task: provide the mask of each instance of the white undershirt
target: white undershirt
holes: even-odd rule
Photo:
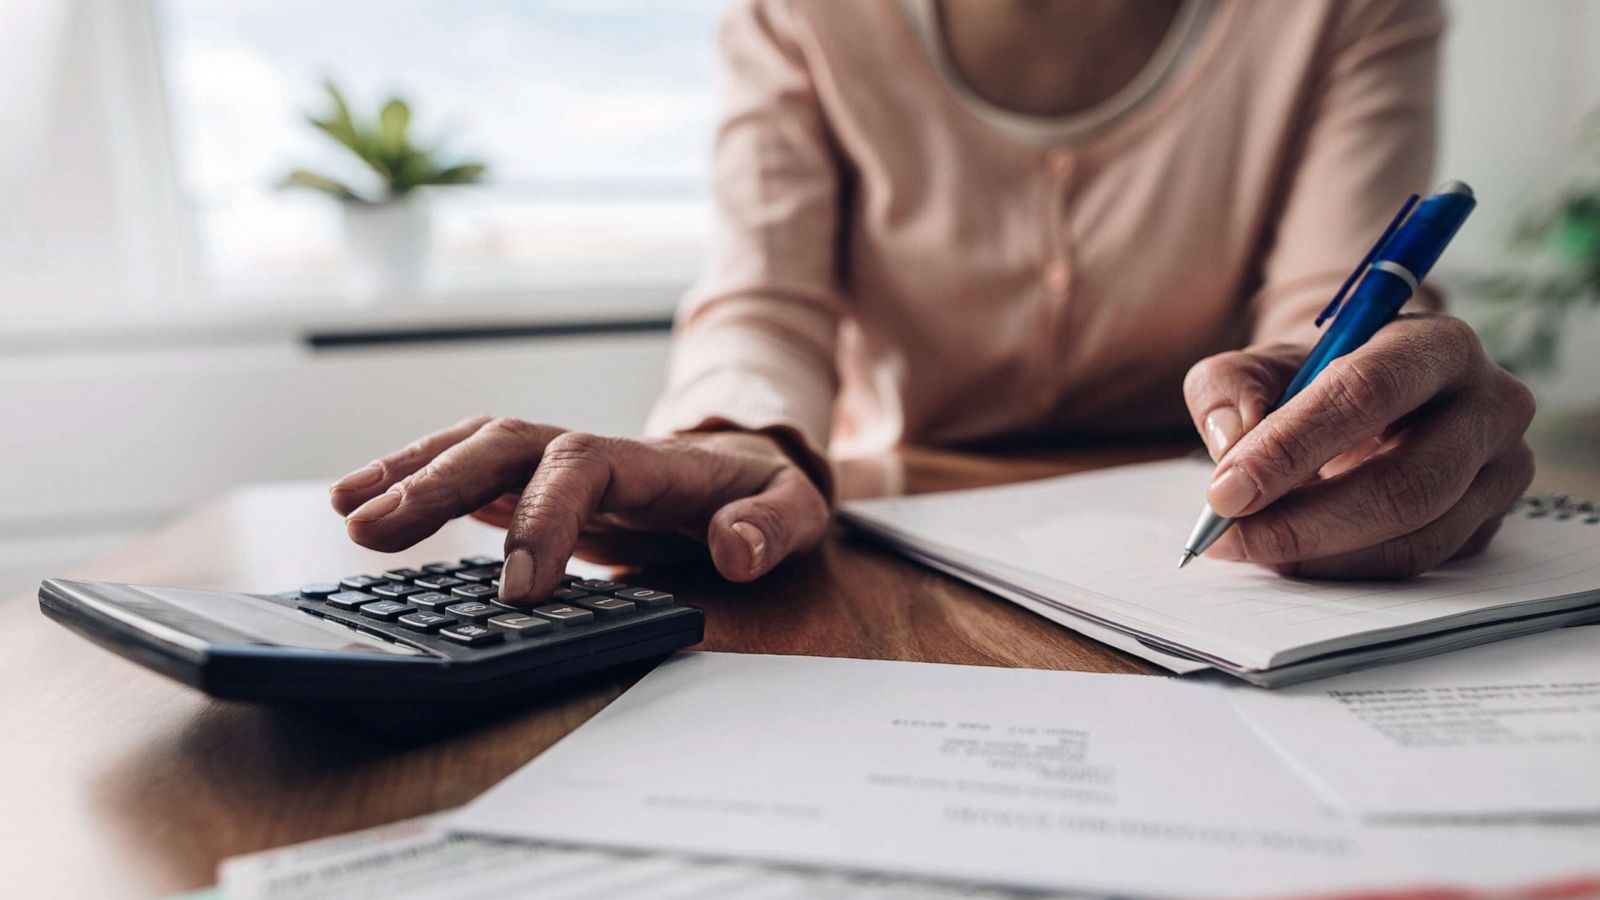
[[[1088,109],[1060,116],[1020,113],[997,105],[977,94],[959,73],[950,58],[942,36],[936,0],[899,0],[900,6],[934,68],[959,101],[976,116],[1011,138],[1033,146],[1051,146],[1069,143],[1129,114],[1151,98],[1182,66],[1192,53],[1216,4],[1216,0],[1183,0],[1175,19],[1149,61],[1131,81],[1106,100]]]

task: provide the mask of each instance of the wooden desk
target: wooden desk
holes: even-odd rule
[[[471,799],[590,717],[628,686],[628,678],[615,678],[536,702],[526,713],[423,745],[397,745],[355,728],[307,715],[212,700],[97,648],[38,614],[33,596],[20,596],[0,606],[0,723],[6,729],[0,766],[0,890],[17,897],[148,896],[212,884],[221,858],[454,807]],[[835,538],[753,586],[725,585],[705,566],[652,570],[639,580],[674,592],[707,611],[706,649],[1137,673],[1152,667],[961,584],[867,546]],[[316,483],[241,488],[74,574],[85,578],[267,592],[334,575],[387,568],[391,558],[351,546]],[[1017,480],[1179,454],[1188,446],[1160,446],[1058,450],[991,456],[920,451],[846,469],[842,482],[927,490]],[[401,557],[409,562],[499,551],[500,532],[463,520]]]

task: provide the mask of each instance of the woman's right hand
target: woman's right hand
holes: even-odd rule
[[[531,605],[544,600],[560,583],[568,559],[579,546],[636,546],[639,535],[690,537],[705,543],[720,574],[734,582],[756,579],[789,555],[815,546],[826,530],[831,510],[815,483],[772,437],[755,432],[719,431],[640,440],[596,436],[510,418],[478,417],[425,437],[342,478],[330,488],[332,507],[346,517],[347,532],[356,543],[381,551],[399,551],[431,535],[450,519],[470,514],[507,528],[500,592],[501,601]]]

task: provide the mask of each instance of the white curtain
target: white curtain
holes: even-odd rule
[[[69,317],[88,308],[165,306],[188,295],[179,205],[171,159],[151,0],[0,0],[0,322],[16,316]]]

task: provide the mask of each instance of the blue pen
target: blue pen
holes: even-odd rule
[[[1284,406],[1316,378],[1330,362],[1360,347],[1395,316],[1425,278],[1476,204],[1471,187],[1453,180],[1419,203],[1418,195],[1411,195],[1360,264],[1356,267],[1314,323],[1319,326],[1332,315],[1334,320],[1268,413]],[[1216,514],[1207,504],[1187,541],[1179,565],[1179,569],[1206,550],[1232,525],[1234,519]]]

